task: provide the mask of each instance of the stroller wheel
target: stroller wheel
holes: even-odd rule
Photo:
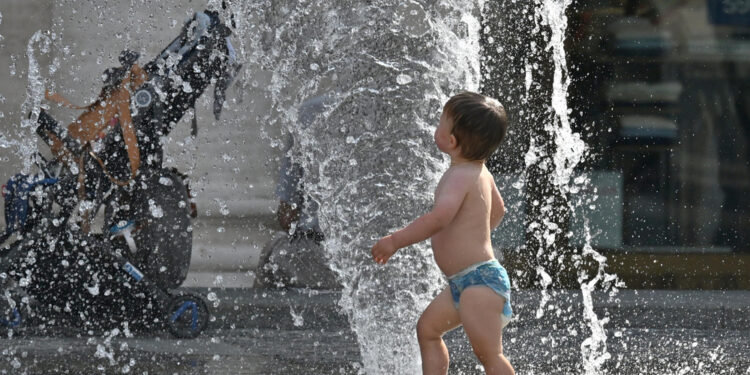
[[[166,311],[166,322],[169,330],[172,335],[178,338],[196,338],[205,328],[209,319],[209,312],[207,304],[201,296],[193,294],[186,293],[173,296]]]

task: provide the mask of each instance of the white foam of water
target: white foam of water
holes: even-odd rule
[[[21,108],[21,128],[18,135],[20,140],[9,140],[3,137],[3,144],[15,146],[18,154],[23,162],[23,168],[22,172],[27,173],[30,171],[32,164],[32,155],[37,152],[37,138],[34,132],[42,101],[45,87],[44,82],[36,56],[37,47],[41,53],[48,53],[51,45],[51,39],[41,31],[37,31],[32,36],[27,43],[26,53],[29,67],[28,69],[27,86],[25,98]]]
[[[414,328],[418,316],[437,292],[445,286],[425,243],[404,250],[385,267],[378,266],[369,257],[369,247],[388,229],[396,229],[430,209],[433,190],[440,172],[447,167],[446,160],[433,145],[432,136],[442,104],[452,94],[460,90],[477,90],[479,86],[479,4],[473,1],[414,1],[374,0],[355,7],[348,1],[334,1],[324,4],[308,3],[292,9],[270,1],[231,5],[236,13],[248,12],[261,23],[237,25],[243,36],[237,49],[251,51],[250,62],[272,71],[268,92],[276,112],[268,115],[268,123],[279,124],[298,141],[299,154],[295,156],[305,169],[304,184],[320,206],[319,217],[321,226],[327,235],[325,246],[331,266],[339,275],[344,287],[340,304],[357,335],[365,372],[369,374],[411,374],[421,372]],[[303,127],[297,121],[297,107],[305,99],[326,92],[333,92],[322,118]]]
[[[553,91],[551,98],[551,105],[556,117],[556,124],[547,124],[547,129],[553,134],[556,147],[553,158],[555,166],[552,177],[552,183],[568,196],[571,191],[571,178],[575,168],[584,157],[586,146],[579,134],[572,131],[567,104],[567,91],[570,81],[568,75],[564,41],[567,24],[566,10],[571,3],[571,0],[545,0],[537,10],[543,22],[550,27],[551,33],[548,46],[552,51],[554,63]],[[610,355],[607,350],[604,326],[607,322],[606,318],[600,319],[593,309],[592,292],[599,287],[605,275],[606,258],[592,248],[588,220],[584,219],[585,243],[582,256],[594,258],[598,265],[596,276],[589,279],[583,270],[579,272],[579,282],[581,287],[584,309],[584,318],[591,331],[591,336],[585,339],[581,346],[584,370],[587,375],[600,374],[605,361],[609,359]],[[569,200],[570,211],[574,213],[574,205],[584,203]]]

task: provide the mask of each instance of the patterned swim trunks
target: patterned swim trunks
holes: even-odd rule
[[[467,288],[473,286],[486,286],[490,288],[506,300],[501,316],[503,328],[509,323],[512,318],[512,309],[510,299],[510,280],[506,271],[495,258],[488,261],[475,264],[453,275],[448,277],[452,296],[457,309],[459,308],[460,294]]]

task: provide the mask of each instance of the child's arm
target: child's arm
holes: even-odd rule
[[[385,264],[388,260],[398,249],[409,246],[427,239],[442,230],[452,221],[461,205],[468,190],[468,185],[464,183],[459,173],[455,173],[446,176],[442,182],[432,210],[428,213],[418,218],[406,227],[380,239],[373,247],[371,251],[374,259],[377,263]]]
[[[501,222],[504,216],[506,210],[505,209],[504,202],[500,194],[498,189],[493,180],[492,193],[492,203],[490,215],[490,228],[495,229]]]

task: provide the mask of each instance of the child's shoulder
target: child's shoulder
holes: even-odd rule
[[[483,168],[462,164],[460,165],[451,166],[444,174],[441,179],[444,181],[452,181],[453,183],[470,184],[477,183],[485,178],[485,173],[490,173],[483,170]]]
[[[448,168],[448,169],[443,176],[456,177],[462,177],[475,176],[482,171],[473,166],[465,164],[457,164],[459,165],[454,165]]]

